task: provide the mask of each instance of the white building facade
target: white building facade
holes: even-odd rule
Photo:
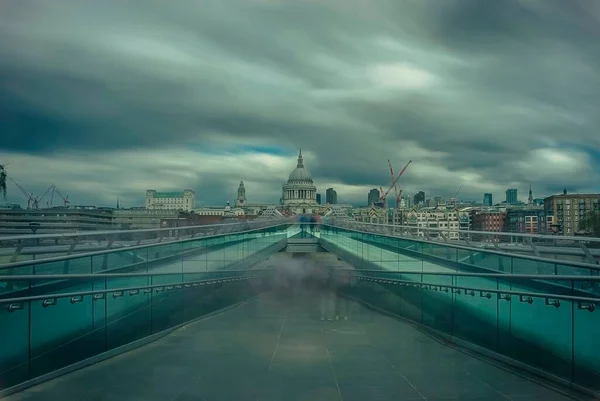
[[[406,225],[413,226],[419,228],[426,228],[444,230],[443,233],[447,239],[458,239],[459,237],[458,229],[459,231],[459,211],[452,208],[448,209],[444,203],[435,207],[430,207],[417,209],[413,209],[406,214]],[[438,236],[440,232],[434,231],[429,231],[429,236],[434,237]],[[417,235],[421,236],[425,236],[425,231],[417,230]]]
[[[287,183],[282,186],[282,205],[291,211],[296,214],[313,213],[320,207],[316,200],[317,189],[308,170],[304,166],[302,154],[300,149],[298,157],[297,166],[290,174]]]
[[[145,207],[148,209],[175,210],[179,210],[189,212],[193,210],[195,206],[195,192],[190,189],[186,189],[182,192],[158,192],[155,190],[146,190],[146,198]]]

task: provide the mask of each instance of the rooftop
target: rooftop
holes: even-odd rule
[[[153,195],[154,198],[182,198],[184,195],[184,193],[182,192],[155,192]]]

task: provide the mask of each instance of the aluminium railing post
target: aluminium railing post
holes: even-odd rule
[[[576,336],[575,329],[575,302],[573,299],[571,302],[571,361],[570,380],[573,384],[575,381],[575,339],[575,334]],[[571,279],[571,291],[570,295],[575,295],[575,281]]]
[[[496,297],[496,328],[495,339],[496,349],[501,353],[500,346],[500,304],[499,300],[500,301],[498,297]],[[495,280],[496,282],[496,290],[500,291],[500,280],[497,276]]]

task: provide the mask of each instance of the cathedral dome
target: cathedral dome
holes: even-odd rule
[[[297,166],[290,174],[287,183],[282,186],[282,196],[281,200],[282,204],[293,208],[295,207],[296,213],[307,213],[308,210],[313,210],[313,207],[317,205],[316,199],[317,189],[309,172],[305,169],[302,154],[300,149],[298,156]]]
[[[299,153],[297,167],[291,172],[289,176],[288,183],[308,183],[312,184],[313,182],[312,178],[308,170],[304,167],[302,154],[301,151]]]

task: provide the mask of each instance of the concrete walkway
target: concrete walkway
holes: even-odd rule
[[[475,400],[554,401],[569,400],[565,396],[440,343],[406,323],[374,312],[355,303],[349,303],[349,320],[320,321],[319,295],[306,289],[285,289],[258,296],[233,310],[191,324],[151,344],[8,397],[5,401],[99,401],[103,400],[134,401],[299,401],[442,400],[451,401],[465,399]]]

